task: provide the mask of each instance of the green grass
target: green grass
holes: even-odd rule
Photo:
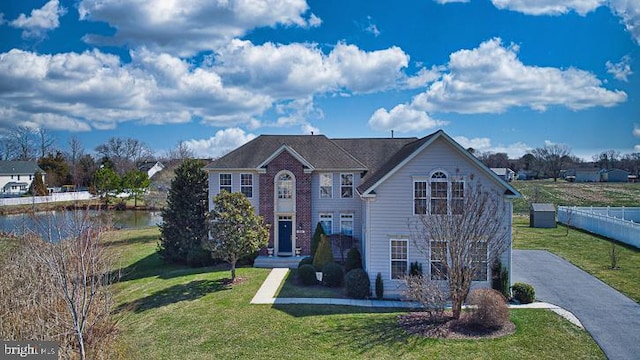
[[[297,269],[292,269],[287,275],[277,294],[277,297],[288,298],[346,298],[346,294],[344,292],[344,287],[336,288],[331,288],[319,285],[311,286],[304,286],[297,282]]]
[[[517,327],[516,334],[499,339],[475,341],[467,340],[435,340],[407,335],[396,326],[396,318],[403,311],[395,310],[334,306],[286,305],[250,305],[250,301],[268,274],[269,269],[239,268],[237,274],[246,280],[238,285],[227,286],[223,280],[229,276],[228,270],[219,268],[190,269],[162,264],[156,253],[157,228],[116,232],[111,234],[110,248],[122,255],[121,267],[127,270],[125,279],[115,285],[120,333],[117,347],[126,359],[335,359],[354,358],[398,359],[555,359],[559,358],[604,359],[603,354],[587,333],[547,310],[512,310],[512,319]]]
[[[514,200],[514,213],[519,214],[529,214],[529,203],[552,203],[556,205],[575,206],[610,206],[614,207],[627,206],[640,206],[640,183],[573,183],[562,180],[555,181],[550,180],[543,180],[513,181],[511,184],[519,191],[523,194],[523,198]]]
[[[610,240],[575,229],[569,229],[567,236],[567,228],[561,225],[556,228],[548,229],[533,228],[529,227],[529,217],[515,216],[513,232],[514,248],[521,249],[542,249],[547,250],[560,256],[589,273],[595,276],[640,304],[640,286],[638,286],[640,277],[640,250],[617,244],[620,249],[620,259],[618,263],[619,269],[613,270],[609,268],[611,264],[609,254],[612,244]]]

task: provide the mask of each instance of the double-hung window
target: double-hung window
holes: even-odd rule
[[[427,182],[423,180],[423,181],[414,180],[414,215],[423,215],[427,213]]]
[[[320,213],[320,222],[325,234],[329,235],[333,233],[333,214],[331,213]]]
[[[476,240],[471,244],[471,248],[473,261],[473,267],[474,271],[472,279],[474,281],[487,281],[487,272],[488,268],[487,263],[487,240]]]
[[[288,174],[281,174],[278,179],[277,184],[277,193],[279,199],[292,199],[293,191],[293,178]]]
[[[352,198],[353,196],[353,174],[351,173],[347,173],[345,174],[340,174],[341,176],[341,197],[344,198]]]
[[[464,182],[460,180],[455,180],[451,182],[451,214],[461,214],[464,210]]]
[[[331,173],[321,173],[320,176],[320,198],[332,198],[333,196],[333,174]]]
[[[444,240],[430,240],[430,272],[431,280],[446,280],[447,278],[446,255],[447,257],[447,242]]]
[[[436,172],[431,176],[430,183],[430,189],[431,187],[430,195],[431,199],[430,204],[430,214],[448,214],[448,208],[447,204],[448,200],[448,189],[447,176],[442,172]]]
[[[344,213],[340,214],[340,224],[341,234],[351,236],[353,236],[353,214],[351,213]]]
[[[408,241],[405,239],[391,239],[390,248],[391,270],[391,279],[400,279],[407,273],[408,255]]]
[[[245,174],[240,174],[241,188],[241,193],[242,193],[248,198],[252,198],[253,196],[253,174],[247,173],[243,173]]]
[[[232,174],[228,173],[223,173],[219,174],[219,190],[220,194],[223,191],[232,192]]]

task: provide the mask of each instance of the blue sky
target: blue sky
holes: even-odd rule
[[[77,136],[89,152],[112,136],[131,137],[141,140],[160,154],[184,140],[200,157],[215,157],[261,134],[294,134],[321,133],[331,137],[388,137],[393,129],[396,136],[423,136],[442,128],[464,146],[519,157],[530,149],[553,143],[567,144],[575,154],[586,159],[609,148],[625,153],[640,152],[640,0],[440,0],[390,1],[218,0],[213,1],[83,0],[0,1],[0,132],[16,125],[47,128],[54,134],[58,146],[64,148],[70,136]]]

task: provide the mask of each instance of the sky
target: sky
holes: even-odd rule
[[[480,151],[505,152],[514,159],[530,150],[550,144],[568,145],[574,154],[589,161],[594,154],[611,149],[625,154],[640,151],[640,0],[407,0],[403,1],[337,0],[0,0],[0,134],[17,125],[46,129],[55,137],[57,146],[64,150],[71,136],[78,138],[89,153],[112,137],[131,137],[142,141],[160,155],[183,141],[200,157],[217,157],[262,134],[323,134],[331,138],[360,137],[391,137],[420,137],[442,129],[464,146]]]

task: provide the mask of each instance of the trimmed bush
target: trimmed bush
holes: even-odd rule
[[[321,239],[318,248],[314,257],[313,258],[313,265],[317,271],[322,271],[325,265],[334,262],[333,254],[331,249],[331,245],[327,236],[325,235],[321,235]]]
[[[532,285],[524,283],[519,282],[514,284],[511,288],[513,297],[522,304],[526,304],[531,303],[535,300],[535,291]]]
[[[344,274],[342,267],[336,263],[332,262],[325,265],[322,270],[323,274],[322,280],[324,284],[329,287],[337,287],[341,286],[343,282]]]
[[[349,272],[354,269],[362,269],[362,261],[360,252],[357,248],[353,247],[348,251],[347,256],[345,262],[345,272]]]
[[[410,268],[409,275],[412,276],[421,276],[423,275],[423,271],[422,264],[416,261],[411,263],[410,264]]]
[[[303,285],[308,286],[315,285],[317,284],[316,271],[312,265],[308,264],[304,264],[298,268],[298,278]]]
[[[370,282],[368,274],[364,270],[360,268],[356,268],[348,272],[345,277],[345,284],[347,295],[351,298],[360,299],[364,299],[369,296],[370,292]]]
[[[298,269],[303,265],[313,265],[313,258],[311,257],[306,257],[301,260],[300,261],[298,265]]]
[[[479,328],[490,329],[500,329],[509,322],[509,310],[507,302],[503,295],[495,289],[478,289],[471,292],[469,299],[468,304],[472,305],[468,318],[469,323]]]
[[[507,300],[510,296],[509,279],[509,273],[507,269],[503,267],[500,261],[497,261],[492,268],[492,288],[500,292]]]
[[[379,272],[376,277],[375,286],[375,290],[376,296],[378,299],[382,299],[384,294],[384,286],[382,278],[381,273]]]
[[[314,233],[312,238],[311,245],[311,257],[314,258],[318,247],[321,240],[321,236],[325,234],[324,230],[320,222],[318,222]]]

